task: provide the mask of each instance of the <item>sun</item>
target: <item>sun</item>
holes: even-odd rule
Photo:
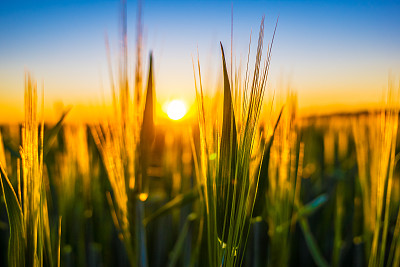
[[[177,100],[177,99],[169,102],[166,106],[166,112],[169,118],[173,120],[178,120],[184,117],[187,112],[187,109],[185,103],[181,100]]]

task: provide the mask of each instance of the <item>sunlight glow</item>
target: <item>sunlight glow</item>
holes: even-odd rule
[[[169,118],[173,120],[178,120],[184,117],[187,112],[187,109],[185,103],[181,100],[173,100],[168,103],[167,102],[166,112]]]
[[[147,200],[148,196],[148,194],[146,193],[140,193],[139,196],[140,201],[141,201],[143,202]]]

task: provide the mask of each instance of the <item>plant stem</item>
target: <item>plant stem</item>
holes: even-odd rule
[[[143,223],[144,213],[144,202],[140,201],[141,200],[136,200],[136,206],[137,206],[136,210],[137,228],[136,226],[137,231],[136,235],[137,239],[137,247],[139,266],[142,267],[147,267],[148,265],[147,256],[146,235],[146,231]]]

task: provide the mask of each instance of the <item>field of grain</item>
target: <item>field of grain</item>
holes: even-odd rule
[[[126,2],[122,1],[120,48],[117,58],[113,58],[107,39],[106,46],[112,102],[111,113],[99,122],[68,122],[70,108],[65,109],[55,124],[43,120],[46,89],[39,88],[34,77],[27,71],[24,80],[24,121],[0,125],[0,168],[1,172],[0,227],[0,266],[216,266],[320,266],[400,266],[400,180],[399,85],[394,81],[389,81],[385,100],[376,108],[358,112],[310,116],[299,116],[297,93],[290,90],[267,92],[269,69],[273,67],[274,41],[280,23],[277,19],[272,32],[265,32],[264,16],[260,24],[254,53],[248,52],[247,64],[239,67],[225,51],[230,44],[219,43],[220,80],[222,85],[211,93],[206,88],[203,64],[198,55],[192,58],[196,102],[190,116],[182,102],[172,101],[166,112],[170,118],[158,119],[156,112],[157,80],[153,61],[158,59],[142,47],[142,30],[137,31],[135,51],[137,60],[131,63],[128,55]],[[149,56],[145,63],[140,61],[142,53]],[[141,29],[140,16],[136,26]]]

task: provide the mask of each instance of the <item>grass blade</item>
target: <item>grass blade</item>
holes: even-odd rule
[[[300,217],[299,220],[301,229],[303,233],[308,247],[313,259],[317,266],[322,267],[328,267],[329,265],[322,255],[320,250],[314,237],[310,229],[307,219],[303,217]]]
[[[149,162],[149,157],[151,152],[151,148],[154,141],[155,136],[154,117],[154,102],[153,69],[152,54],[150,54],[150,58],[147,90],[146,95],[146,100],[143,115],[143,120],[140,135],[140,163],[141,173],[138,178],[136,185],[137,187],[136,189],[139,194],[139,199],[142,201],[146,200],[148,195],[149,185],[147,170]]]
[[[197,214],[193,213],[191,213],[186,219],[184,224],[172,251],[171,252],[169,257],[170,259],[168,265],[170,267],[176,266],[177,263],[180,255],[181,255],[184,245],[185,240],[189,230],[190,223],[194,221],[198,218]]]
[[[307,245],[316,265],[320,267],[328,267],[329,265],[324,258],[321,253],[317,245],[317,243],[315,239],[310,230],[308,222],[305,218],[301,218],[300,221],[300,226],[304,235],[306,242]]]
[[[51,243],[50,228],[48,209],[48,203],[46,194],[46,190],[44,188],[44,184],[42,184],[41,196],[42,200],[42,216],[43,230],[43,234],[42,238],[44,239],[43,242],[44,253],[45,255],[46,261],[49,266],[54,266],[53,260],[53,256]]]
[[[60,259],[61,243],[61,228],[62,218],[60,215],[59,219],[58,228],[58,235],[57,252],[57,267],[60,267]]]
[[[0,164],[0,169],[1,173],[0,181],[7,211],[9,223],[10,231],[10,235],[8,251],[8,263],[10,267],[17,267],[25,265],[25,234],[23,222],[23,215],[21,207],[16,194],[5,172],[1,163]]]
[[[271,136],[268,141],[265,147],[260,169],[258,186],[256,194],[254,206],[252,216],[253,218],[262,215],[263,213],[266,201],[266,194],[268,186],[268,167],[270,159],[270,153],[274,138],[275,132],[279,124],[282,114],[284,107],[282,107],[277,120],[275,124],[274,129]]]
[[[217,229],[219,238],[225,242],[227,242],[230,222],[230,218],[232,210],[232,206],[235,206],[234,202],[234,186],[236,182],[235,172],[236,170],[237,142],[237,137],[236,126],[233,107],[233,103],[231,93],[224,52],[222,44],[221,45],[222,61],[223,65],[224,87],[222,132],[219,156],[219,165],[218,174],[216,178],[217,196]]]

